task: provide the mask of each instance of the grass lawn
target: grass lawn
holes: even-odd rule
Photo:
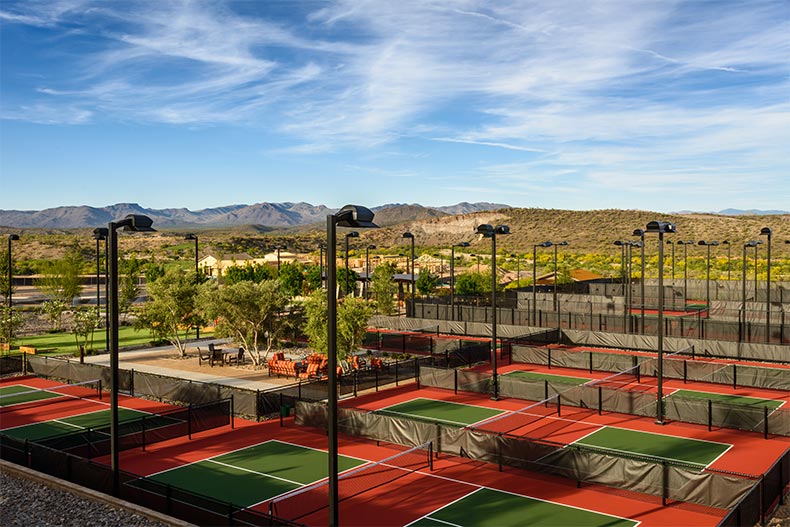
[[[65,354],[79,354],[79,348],[72,333],[62,332],[58,333],[21,337],[14,340],[15,347],[22,346],[30,346],[42,349],[53,350],[44,355]],[[138,331],[129,326],[121,326],[119,330],[119,347],[147,345],[152,339],[150,331],[146,330]],[[106,349],[105,338],[105,330],[94,331],[93,349],[100,350]],[[194,337],[195,333],[192,329],[186,335]],[[201,336],[207,332],[205,328],[201,328]],[[92,346],[89,340],[88,347]]]

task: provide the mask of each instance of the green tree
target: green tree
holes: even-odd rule
[[[36,280],[37,287],[51,300],[60,302],[70,307],[74,298],[79,296],[81,289],[81,280],[80,273],[84,262],[80,251],[75,247],[68,251],[64,258],[47,262],[44,267],[43,276]]]
[[[278,275],[278,279],[279,279],[285,292],[289,294],[291,297],[299,295],[302,293],[302,286],[304,281],[304,277],[302,265],[298,263],[288,263],[286,262],[281,265]]]
[[[364,299],[348,297],[338,304],[337,315],[337,350],[339,359],[344,359],[348,357],[358,350],[364,338],[369,322],[375,311],[372,304]]]
[[[416,290],[422,295],[427,296],[431,294],[436,290],[439,280],[438,276],[429,272],[421,273],[415,282]]]
[[[229,285],[244,281],[250,281],[258,283],[275,278],[275,274],[271,267],[267,265],[255,264],[249,264],[242,266],[232,266],[225,269],[224,276],[224,283]]]
[[[0,338],[3,343],[9,344],[9,348],[12,341],[18,330],[24,326],[24,319],[20,313],[6,305],[2,305],[0,308]]]
[[[4,250],[0,250],[0,294],[3,294],[4,303],[7,303],[8,287],[8,278],[7,274],[8,264],[8,252]],[[12,274],[14,274],[16,265],[12,265]],[[12,294],[14,289],[12,288]]]
[[[100,325],[102,318],[92,307],[85,309],[77,309],[74,313],[74,324],[72,330],[75,339],[75,343],[78,347],[79,351],[80,364],[84,362],[84,355],[88,347],[89,340],[92,349],[94,330]]]
[[[306,281],[304,282],[310,292],[311,291],[321,289],[322,285],[322,267],[314,265],[309,265],[305,267],[304,280]]]
[[[356,285],[358,281],[359,277],[358,273],[352,269],[347,270],[344,266],[336,268],[336,277],[337,285],[345,297],[352,294],[356,291]]]
[[[186,357],[186,331],[197,324],[201,324],[202,320],[196,306],[197,300],[198,287],[194,281],[194,275],[177,269],[172,269],[147,287],[149,300],[142,308],[135,323],[136,329],[149,329],[157,340],[166,340],[175,346],[181,357]]]
[[[481,296],[491,291],[491,280],[490,273],[487,275],[483,273],[469,272],[471,273],[463,273],[455,278],[455,292],[460,295]]]
[[[230,337],[241,343],[256,365],[265,361],[268,353],[288,328],[287,308],[290,297],[282,288],[281,283],[277,280],[265,280],[259,283],[247,280],[220,287],[216,282],[212,281],[202,285],[198,303],[202,312],[206,318],[216,321],[215,334],[221,337]],[[263,357],[260,353],[265,340],[265,351]]]
[[[69,309],[69,305],[60,300],[45,300],[39,307],[40,312],[46,315],[50,323],[50,331],[55,332],[62,330],[62,318],[64,313]]]
[[[146,280],[146,283],[154,282],[165,274],[166,270],[165,265],[152,262],[146,265],[144,272]]]
[[[372,273],[371,282],[371,290],[377,306],[378,311],[382,314],[389,316],[395,312],[395,296],[397,292],[397,284],[393,281],[393,277],[397,270],[396,266],[393,262],[388,262],[375,267]]]

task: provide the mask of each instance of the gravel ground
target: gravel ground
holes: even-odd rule
[[[64,527],[68,526],[81,527],[164,527],[168,525],[145,516],[76,494],[60,487],[55,487],[6,471],[0,471],[0,525],[7,527]]]

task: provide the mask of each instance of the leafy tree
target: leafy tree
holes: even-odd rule
[[[397,284],[393,281],[393,277],[397,270],[396,266],[392,261],[375,267],[372,273],[371,282],[371,290],[379,312],[385,315],[392,315],[395,311],[395,296],[397,292]]]
[[[60,300],[53,299],[53,300],[44,301],[38,309],[48,317],[50,324],[50,330],[54,332],[62,330],[62,315],[69,309],[69,305]]]
[[[360,298],[346,298],[338,304],[337,315],[337,350],[339,359],[343,359],[348,357],[357,351],[363,340],[368,326],[368,322],[375,312],[372,303]]]
[[[258,283],[275,278],[275,273],[270,266],[258,264],[249,264],[242,266],[232,266],[226,269],[224,273],[224,284],[234,284],[243,281],[250,281]]]
[[[215,334],[221,337],[230,337],[241,343],[256,365],[263,362],[271,349],[288,328],[286,312],[290,297],[283,289],[279,280],[265,280],[259,283],[251,281],[242,281],[221,287],[214,281],[202,285],[198,303],[205,317],[216,321]],[[260,356],[264,340],[266,342],[264,356]]]
[[[337,284],[341,292],[346,296],[353,294],[356,289],[356,285],[359,279],[358,273],[352,269],[347,270],[344,266],[336,268],[336,278]]]
[[[71,305],[74,298],[80,295],[81,287],[81,279],[80,274],[83,263],[80,251],[76,248],[71,248],[64,258],[48,262],[44,266],[43,276],[36,281],[38,288],[51,300],[61,302],[67,306]]]
[[[429,272],[420,273],[420,274],[415,283],[416,288],[420,294],[425,296],[429,295],[434,292],[438,284],[439,279],[438,276],[433,274]]]
[[[84,356],[85,352],[88,348],[88,342],[90,342],[92,349],[94,330],[100,326],[102,318],[93,307],[86,309],[79,309],[74,312],[74,324],[72,331],[75,338],[75,343],[78,347],[79,351],[80,363],[84,363]]]
[[[165,274],[166,270],[164,265],[152,262],[145,265],[145,271],[146,283],[150,283],[154,282]]]
[[[143,306],[134,326],[139,329],[149,329],[157,340],[166,340],[176,347],[181,357],[186,357],[185,330],[201,323],[202,319],[196,307],[198,288],[194,281],[193,275],[177,269],[171,269],[154,282],[148,285],[148,291],[149,301]]]
[[[455,278],[455,292],[460,295],[481,296],[491,291],[490,281],[490,273],[487,277],[486,274],[473,272],[469,273],[463,273]]]
[[[3,304],[0,308],[0,338],[4,344],[5,343],[10,344],[19,329],[24,326],[24,317],[15,310]]]
[[[326,354],[328,350],[327,337],[327,327],[328,323],[327,306],[327,296],[325,292],[321,290],[315,290],[304,303],[305,315],[305,323],[303,330],[307,337],[309,346],[317,353]]]
[[[119,261],[119,275],[118,304],[121,323],[125,323],[134,301],[141,295],[141,288],[139,284],[139,277],[144,266],[144,262],[134,257],[124,258]]]
[[[0,251],[0,292],[3,296],[5,303],[7,303],[8,287],[9,286],[7,272],[8,266],[8,251]],[[15,270],[15,265],[12,265],[12,275]],[[12,292],[13,294],[13,287]]]
[[[302,265],[298,263],[283,263],[280,268],[278,276],[284,290],[286,292],[292,297],[301,294],[302,290],[302,285],[304,281],[304,277]]]
[[[304,278],[305,282],[304,283],[310,291],[321,289],[322,285],[322,270],[320,266],[313,265],[309,265],[305,267]]]

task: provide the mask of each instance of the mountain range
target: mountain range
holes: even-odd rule
[[[0,226],[21,228],[53,228],[64,229],[97,227],[130,214],[139,214],[149,216],[157,227],[164,228],[191,227],[216,227],[246,225],[259,225],[275,228],[295,227],[317,223],[336,210],[322,205],[314,205],[302,202],[296,203],[289,202],[277,203],[262,202],[250,205],[231,205],[192,211],[186,208],[150,209],[135,203],[123,203],[102,207],[78,206],[65,206],[36,211],[0,210]],[[484,202],[472,203],[463,202],[451,206],[427,207],[417,204],[387,204],[375,208],[377,224],[390,225],[411,220],[423,220],[446,216],[510,208],[508,205]]]

